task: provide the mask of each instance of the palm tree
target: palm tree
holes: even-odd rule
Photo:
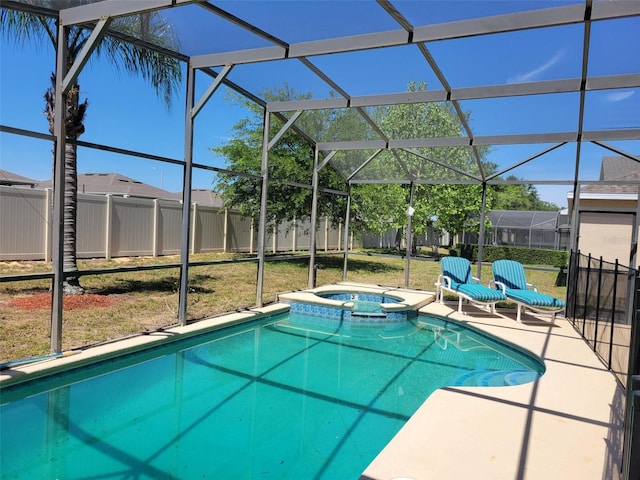
[[[138,38],[164,49],[177,51],[178,43],[172,27],[157,12],[132,15],[114,19],[109,29],[118,33],[114,36],[105,35],[93,52],[93,57],[104,57],[117,68],[121,68],[132,74],[140,74],[151,83],[157,94],[170,106],[171,98],[181,82],[182,72],[179,61],[156,50],[152,50],[124,40],[123,38]],[[75,84],[66,96],[65,117],[66,139],[72,142],[66,143],[65,156],[65,177],[63,269],[65,274],[77,272],[76,240],[77,192],[77,148],[74,142],[86,130],[83,123],[88,105],[88,100],[81,101],[79,85]],[[19,42],[50,42],[56,47],[57,30],[55,18],[30,12],[5,9],[0,9],[0,29],[6,38]],[[70,31],[68,43],[68,61],[65,73],[71,68],[90,35],[91,31],[75,25]],[[53,133],[53,124],[57,107],[55,103],[55,74],[51,74],[52,85],[45,94],[45,114],[49,123],[49,131]],[[64,294],[84,293],[77,276],[65,276]],[[37,7],[54,9],[61,4],[56,0],[32,0],[28,3]],[[66,0],[63,5],[67,8],[95,2],[91,0]]]

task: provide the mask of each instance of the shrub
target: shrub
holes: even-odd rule
[[[515,260],[525,265],[543,265],[552,266],[558,268],[567,268],[569,252],[562,250],[539,249],[520,247],[487,245],[483,247],[483,261],[490,262],[501,259],[508,259]],[[478,253],[478,245],[458,244],[449,250],[449,254],[453,256],[460,256],[468,259],[471,261],[477,261]]]

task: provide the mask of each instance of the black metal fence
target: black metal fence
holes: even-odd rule
[[[571,252],[567,285],[567,302],[566,317],[605,364],[615,375],[626,391],[626,402],[624,424],[624,446],[622,480],[640,479],[640,331],[638,331],[638,313],[640,309],[640,276],[637,269],[609,262],[583,255],[578,252]]]
[[[635,316],[636,297],[635,280],[638,275],[637,270],[620,264],[607,262],[584,255],[571,251],[569,277],[567,283],[567,317],[610,370],[615,373],[622,385],[626,385],[629,373],[629,365],[632,327]]]

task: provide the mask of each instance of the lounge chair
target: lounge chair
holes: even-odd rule
[[[562,311],[565,307],[564,301],[543,293],[538,292],[534,285],[527,283],[524,268],[521,263],[513,260],[498,260],[492,263],[493,274],[494,278],[492,284],[503,293],[510,300],[517,304],[517,321],[521,322],[521,312],[523,308],[527,308],[537,312],[546,313],[551,313],[551,320],[555,322],[555,317],[556,313]]]
[[[471,265],[467,259],[460,257],[451,257],[447,256],[442,258],[440,262],[442,273],[438,278],[436,285],[437,289],[437,293],[440,303],[444,303],[444,292],[448,292],[458,296],[458,312],[463,314],[462,307],[463,300],[490,308],[491,312],[495,314],[495,304],[500,301],[505,301],[507,298],[502,292],[496,289],[480,284],[478,279],[472,276]]]

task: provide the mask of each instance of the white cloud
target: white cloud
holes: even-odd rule
[[[613,102],[617,102],[622,101],[634,95],[635,91],[631,90],[633,91],[616,92],[606,95],[606,100]]]
[[[550,59],[542,65],[528,72],[521,74],[516,75],[508,79],[508,83],[515,83],[533,81],[537,79],[543,73],[552,67],[560,61],[565,54],[565,51],[561,51],[557,53]]]

